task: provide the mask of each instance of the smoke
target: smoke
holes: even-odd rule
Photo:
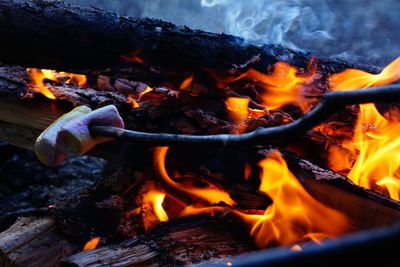
[[[251,0],[242,1],[226,0],[201,0],[201,6],[205,8],[223,8],[222,14],[224,23],[224,29],[226,33],[235,35],[251,40],[262,43],[280,44],[287,47],[297,49],[302,48],[300,44],[318,42],[335,39],[330,32],[335,23],[335,15],[331,11],[324,1],[319,1],[318,5],[311,6],[308,1],[292,0],[269,1]]]

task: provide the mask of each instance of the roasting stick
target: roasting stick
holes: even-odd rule
[[[100,108],[94,111],[87,107],[81,106],[64,115],[50,125],[37,139],[35,145],[35,151],[37,156],[44,164],[52,166],[61,164],[66,158],[80,155],[85,153],[98,144],[106,142],[114,139],[133,142],[148,143],[153,146],[192,145],[234,146],[269,143],[292,138],[298,136],[317,125],[341,108],[350,104],[358,104],[374,102],[389,102],[400,101],[400,84],[378,87],[369,89],[335,92],[325,94],[321,96],[319,104],[299,119],[288,124],[267,128],[259,128],[252,132],[241,134],[226,134],[195,136],[161,133],[146,133],[124,129],[124,123],[115,106],[111,105]]]
[[[266,128],[259,128],[254,131],[242,134],[225,134],[196,136],[161,133],[148,133],[129,130],[114,127],[98,126],[94,126],[90,127],[90,133],[94,136],[101,136],[134,142],[145,142],[155,146],[167,146],[183,144],[210,145],[222,146],[235,145],[262,144],[283,140],[303,133],[318,125],[339,109],[351,104],[375,103],[384,102],[393,102],[400,101],[400,84],[393,84],[391,85],[383,86],[360,90],[340,91],[328,93],[321,96],[319,104],[316,107],[296,121],[284,125]]]

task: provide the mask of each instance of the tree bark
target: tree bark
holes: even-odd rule
[[[120,16],[94,8],[83,8],[57,1],[7,0],[0,0],[0,33],[2,40],[0,47],[0,61],[26,66],[64,70],[92,70],[120,66],[122,55],[128,55],[133,52],[146,66],[154,68],[157,75],[181,74],[180,77],[188,73],[198,74],[203,73],[205,68],[222,72],[233,71],[251,66],[256,69],[265,71],[267,67],[278,61],[285,61],[296,66],[306,68],[308,62],[312,57],[311,53],[290,50],[278,45],[271,45],[255,44],[247,40],[230,35],[209,33],[197,30],[192,30],[187,27],[179,27],[167,22],[153,19],[137,19],[129,17]],[[319,62],[321,72],[336,72],[348,67],[362,68],[374,72],[378,71],[376,67],[362,66],[322,58]]]

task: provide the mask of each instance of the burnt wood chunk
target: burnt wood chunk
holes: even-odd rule
[[[37,218],[33,217],[29,217],[20,219],[6,231],[0,233],[0,266],[40,266],[49,267],[57,265],[61,258],[76,251],[76,248],[69,243],[69,242],[62,238],[56,227],[55,220],[48,217]]]
[[[85,266],[98,267],[107,265],[120,266],[160,266],[158,257],[159,253],[150,245],[138,238],[121,243],[102,247],[97,249],[84,251],[66,257],[63,261],[61,265],[66,266],[84,267]]]

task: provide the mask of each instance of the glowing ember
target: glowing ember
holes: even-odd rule
[[[192,75],[188,77],[181,83],[181,85],[179,87],[180,90],[184,90],[188,88],[189,88],[189,87],[193,81],[194,76]]]
[[[85,75],[76,74],[64,72],[57,72],[53,70],[42,69],[28,68],[27,71],[30,75],[32,80],[30,86],[37,88],[40,93],[47,97],[51,99],[55,99],[55,96],[53,94],[45,84],[46,80],[57,82],[59,82],[81,86],[85,85],[87,80]]]
[[[126,216],[128,217],[132,216],[136,216],[140,214],[141,210],[141,209],[142,208],[138,207],[136,208],[135,208],[125,213]]]
[[[157,217],[159,221],[163,222],[168,220],[168,216],[164,209],[162,205],[165,197],[165,193],[159,191],[154,189],[147,191],[143,199],[143,205],[146,206],[146,205],[151,207]]]
[[[100,241],[100,237],[97,237],[93,238],[86,243],[83,248],[84,251],[89,250],[91,250],[96,249]]]
[[[388,195],[393,199],[400,200],[400,175],[399,171],[400,163],[400,126],[398,122],[388,120],[380,114],[373,104],[360,105],[360,110],[355,128],[354,136],[352,140],[346,140],[341,146],[345,149],[340,149],[333,147],[329,149],[329,162],[332,169],[343,172],[347,170],[347,175],[352,181],[361,186],[379,191]],[[330,79],[330,85],[332,90],[344,90],[356,88],[364,88],[372,86],[383,85],[397,81],[400,77],[400,57],[384,68],[380,74],[371,74],[358,70],[350,69],[338,74],[333,75]]]
[[[293,245],[291,248],[292,251],[302,251],[302,249],[300,245],[296,244],[297,245]]]
[[[249,114],[248,108],[249,100],[248,98],[230,97],[229,96],[225,102],[227,109],[231,118],[238,124],[243,122],[248,118]]]
[[[340,235],[345,231],[347,224],[347,218],[340,213],[318,202],[310,195],[305,190],[299,182],[289,170],[284,160],[278,151],[272,151],[268,158],[260,162],[260,166],[262,169],[260,191],[264,192],[271,198],[273,202],[265,211],[264,215],[238,213],[241,218],[251,227],[251,235],[255,240],[258,246],[265,247],[278,244],[283,245],[306,240],[319,241],[326,238],[331,238]]]
[[[181,192],[193,197],[195,199],[199,198],[204,200],[210,204],[218,203],[223,202],[230,205],[234,205],[236,203],[231,198],[228,193],[221,189],[217,188],[211,184],[208,184],[208,187],[197,187],[193,185],[189,184],[178,183],[171,179],[166,170],[165,161],[166,155],[169,147],[160,147],[155,150],[154,159],[154,166],[157,173],[162,179],[166,185],[172,188],[177,191]]]
[[[122,60],[134,63],[140,64],[144,64],[144,60],[139,56],[142,50],[138,49],[128,54],[130,55],[125,55],[121,56],[121,58]]]

